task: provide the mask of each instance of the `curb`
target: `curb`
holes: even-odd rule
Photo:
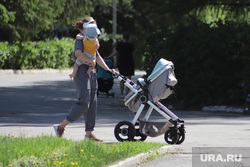
[[[229,106],[220,105],[217,105],[213,106],[206,106],[202,108],[202,111],[206,111],[221,112],[226,112],[239,113],[243,113],[244,109],[242,108],[233,107]]]
[[[141,163],[145,161],[145,163],[147,162],[147,158],[153,155],[156,155],[154,156],[165,153],[170,153],[178,151],[172,146],[166,145],[168,146],[163,146],[158,149],[154,151],[151,151],[146,153],[142,153],[137,155],[133,157],[128,158],[124,160],[108,166],[109,167],[131,167],[136,166]]]
[[[1,69],[0,71],[0,75],[18,74],[42,74],[59,73],[71,73],[73,69],[73,68],[71,69],[37,69],[23,70],[19,70],[5,69]],[[145,75],[146,73],[146,72],[139,70],[135,70],[135,75]],[[118,71],[118,69],[114,69],[117,71]]]
[[[58,73],[67,73],[72,72],[72,69],[40,69],[24,70],[17,70],[8,69],[4,70],[0,70],[0,75],[13,74],[43,74]]]

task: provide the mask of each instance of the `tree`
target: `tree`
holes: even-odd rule
[[[154,0],[142,0],[138,1],[134,0],[133,3],[133,7],[136,12],[134,14],[134,18],[135,20],[137,33],[140,37],[145,39],[145,34],[150,33],[153,31],[157,31],[161,25],[171,26],[177,24],[188,24],[192,17],[200,20],[205,22],[218,21],[218,17],[220,19],[238,22],[243,22],[248,21],[250,12],[249,11],[250,2],[246,0],[220,0],[216,1],[212,0]],[[213,18],[209,17],[210,14]]]
[[[145,56],[144,69],[149,74],[150,74],[158,60],[162,58],[173,61],[175,65],[175,73],[179,82],[176,86],[177,94],[175,98],[177,104],[187,107],[203,107],[203,105],[238,105],[245,101],[243,94],[246,85],[250,84],[250,77],[249,73],[250,69],[250,55],[249,57],[250,50],[249,46],[250,36],[249,31],[250,25],[244,24],[236,24],[233,22],[228,21],[224,23],[221,21],[215,22],[208,24],[194,19],[193,22],[189,24],[180,24],[169,28],[164,26],[158,31],[151,34],[147,39],[147,45],[145,45]]]
[[[1,22],[3,26],[4,25],[8,24],[8,22],[13,22],[15,19],[15,13],[17,12],[12,12],[7,10],[1,3],[0,5],[0,24]]]
[[[14,41],[18,40],[22,41],[31,40],[37,37],[37,35],[39,32],[48,30],[53,28],[55,19],[63,12],[64,7],[66,0],[52,0],[54,1],[46,0],[3,0],[0,6],[6,9],[2,11],[9,11],[6,15],[11,17],[5,17],[5,22],[1,22],[0,25],[2,40]]]
[[[112,2],[109,0],[96,0],[92,1],[80,0],[20,0],[3,0],[0,4],[0,11],[1,15],[0,18],[0,26],[1,30],[0,35],[1,35],[0,40],[16,41],[21,40],[21,41],[43,39],[48,38],[52,38],[55,36],[54,32],[57,27],[70,27],[76,22],[83,19],[85,17],[90,15],[90,13],[94,11],[96,5],[104,5]]]

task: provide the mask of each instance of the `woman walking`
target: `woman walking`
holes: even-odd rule
[[[73,122],[79,118],[83,113],[85,121],[85,139],[89,139],[97,141],[103,141],[97,138],[92,132],[94,131],[96,117],[97,105],[97,80],[96,73],[93,71],[89,72],[91,76],[90,79],[87,73],[89,66],[85,64],[81,64],[78,68],[77,72],[73,79],[77,94],[78,100],[72,107],[66,118],[62,123],[54,125],[54,129],[57,136],[61,137],[63,135],[65,128],[68,124]],[[98,52],[96,50],[96,59],[92,59],[87,56],[83,53],[84,48],[83,41],[76,39],[75,43],[74,52],[74,59],[76,60],[77,58],[85,62],[90,63],[93,69],[97,63],[106,70],[110,70]],[[79,30],[81,34],[84,34],[86,30],[82,24],[87,23],[94,19],[91,17],[86,17],[82,21],[75,23],[75,28]]]

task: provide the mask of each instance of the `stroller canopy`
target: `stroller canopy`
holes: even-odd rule
[[[153,102],[157,102],[158,100],[167,98],[172,92],[170,89],[170,87],[172,87],[176,85],[177,84],[177,80],[174,73],[174,64],[170,61],[164,60],[166,59],[161,58],[156,65],[151,74],[147,79],[147,81],[151,82],[149,85],[149,95],[150,93],[149,99],[155,101]]]

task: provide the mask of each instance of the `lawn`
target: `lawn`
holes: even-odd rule
[[[16,166],[20,167],[39,166],[45,167],[56,166],[70,166],[93,167],[102,167],[138,154],[141,153],[150,151],[155,150],[164,145],[166,145],[162,143],[153,143],[137,141],[138,142],[129,142],[107,143],[98,143],[90,140],[84,141],[78,141],[68,140],[63,138],[59,138],[52,136],[44,136],[28,138],[11,136],[0,136],[0,154],[0,167],[12,167]]]

